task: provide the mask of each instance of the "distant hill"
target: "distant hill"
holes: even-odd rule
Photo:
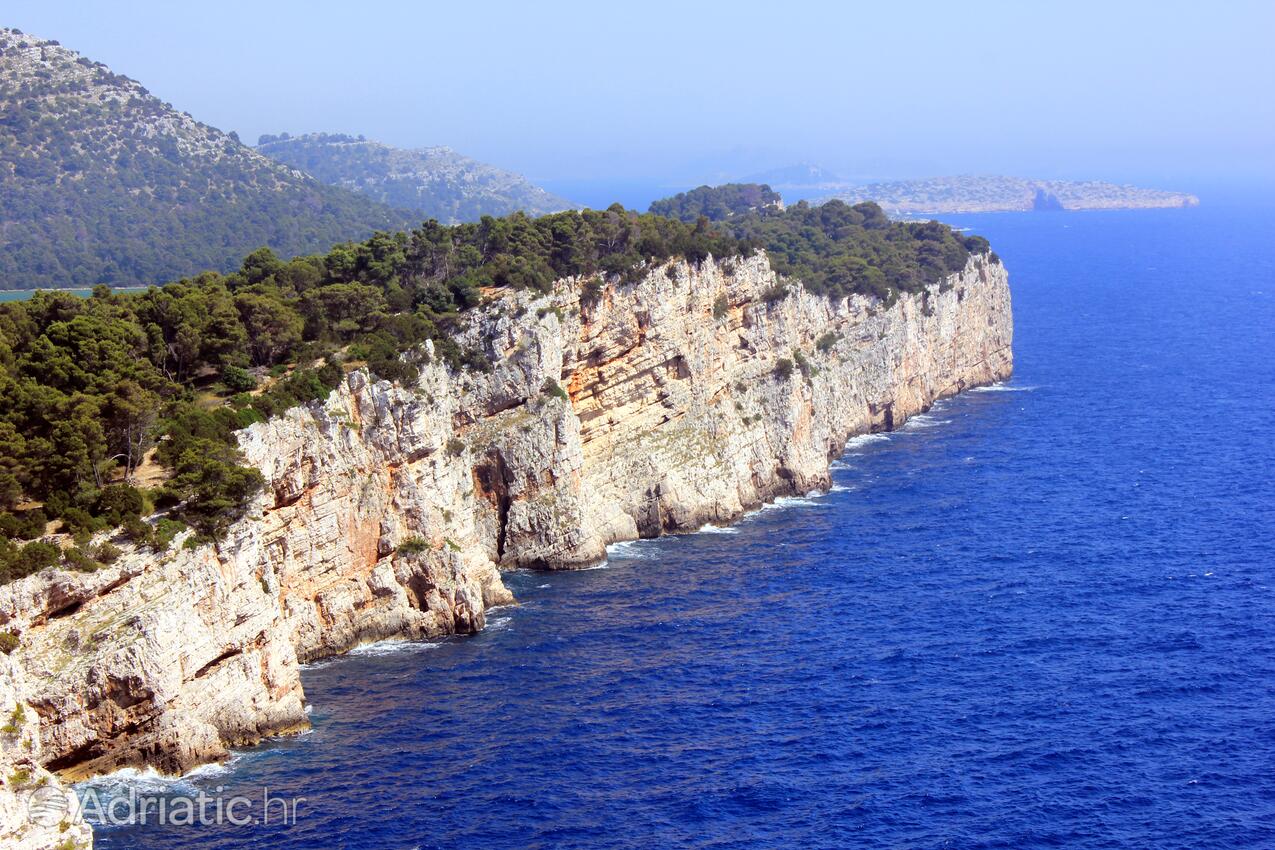
[[[768,170],[745,178],[744,182],[766,184],[781,189],[792,187],[836,187],[847,185],[847,181],[835,173],[816,165],[803,163]]]
[[[839,189],[820,200],[836,199],[851,203],[873,200],[892,215],[973,212],[1170,208],[1196,206],[1199,199],[1189,194],[1093,181],[1047,181],[995,176],[960,176],[878,183]]]
[[[230,270],[251,250],[266,244],[284,256],[329,249],[335,242],[364,238],[376,229],[401,229],[417,217],[323,183],[261,155],[232,135],[208,126],[152,96],[141,84],[57,44],[10,29],[0,29],[0,268],[0,289],[162,282],[207,269]]]
[[[282,163],[305,171],[326,183],[352,190],[383,203],[416,211],[423,216],[449,224],[478,220],[483,215],[503,216],[520,210],[534,216],[576,208],[575,204],[548,192],[519,175],[470,158],[445,147],[403,149],[347,135],[318,133],[299,136],[262,136],[256,150]]]
[[[654,214],[694,223],[701,215],[713,221],[723,221],[735,216],[770,208],[783,210],[782,197],[767,185],[747,183],[736,183],[712,187],[705,185],[669,198],[658,200],[651,204],[649,211]]]

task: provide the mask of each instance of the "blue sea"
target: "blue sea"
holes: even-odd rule
[[[835,467],[835,490],[758,512],[732,529],[615,547],[605,568],[575,573],[510,573],[520,605],[495,611],[485,634],[433,643],[377,645],[304,671],[314,732],[242,752],[231,765],[164,785],[168,792],[301,798],[295,824],[209,827],[114,826],[98,830],[99,848],[127,850],[534,848],[1273,848],[1275,837],[1275,208],[1207,201],[1199,210],[958,216],[951,220],[988,236],[1010,270],[1016,325],[1016,374],[1011,382],[944,402],[892,435],[856,439]],[[118,790],[157,782],[116,777],[93,786]]]

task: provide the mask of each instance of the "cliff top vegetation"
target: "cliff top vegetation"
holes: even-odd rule
[[[696,263],[768,250],[777,266],[833,298],[856,292],[888,300],[963,267],[970,253],[987,249],[981,238],[961,239],[944,226],[892,223],[873,205],[830,205],[758,212],[716,223],[701,215],[694,223],[622,209],[561,213],[534,219],[521,214],[450,227],[432,221],[409,233],[378,233],[364,242],[340,244],[325,254],[281,260],[267,247],[250,253],[233,274],[207,272],[138,294],[113,293],[103,285],[89,298],[40,291],[28,301],[0,303],[0,581],[27,574],[57,562],[89,569],[112,553],[85,549],[94,532],[119,526],[137,542],[162,547],[182,522],[213,538],[241,514],[263,479],[238,456],[235,431],[301,403],[327,396],[351,362],[366,363],[380,378],[413,383],[427,338],[452,369],[491,368],[482,352],[462,350],[450,333],[460,314],[480,304],[484,288],[501,287],[547,293],[563,278],[578,277],[591,289],[637,282],[652,266],[676,257]],[[74,535],[78,547],[63,550],[36,540],[53,527]],[[139,518],[163,506],[171,509],[163,522],[152,526]]]

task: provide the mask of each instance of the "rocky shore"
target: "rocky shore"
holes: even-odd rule
[[[488,608],[513,601],[499,574],[503,568],[578,568],[601,562],[610,543],[730,522],[769,499],[829,486],[829,466],[853,435],[895,428],[942,397],[1010,377],[1012,322],[1006,270],[987,256],[972,257],[964,271],[890,305],[860,297],[830,301],[778,277],[760,253],[750,259],[660,264],[635,283],[594,290],[575,280],[560,281],[553,294],[496,293],[490,306],[468,313],[462,342],[486,351],[494,369],[456,373],[432,357],[415,386],[392,386],[356,369],[325,403],[314,403],[240,432],[246,461],[262,471],[268,486],[219,544],[187,547],[181,537],[163,556],[130,548],[111,566],[90,575],[48,570],[0,588],[0,628],[19,635],[18,648],[0,660],[0,713],[23,712],[20,732],[0,750],[50,784],[143,764],[173,774],[226,757],[229,749],[308,727],[299,664],[376,640],[468,633],[483,629]],[[10,762],[0,794],[0,844],[28,848],[63,846],[67,834],[31,839]],[[70,848],[92,839],[74,831]]]

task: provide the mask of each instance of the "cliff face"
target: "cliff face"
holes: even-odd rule
[[[8,850],[79,850],[92,847],[92,832],[88,825],[69,816],[71,809],[68,793],[41,764],[42,755],[39,718],[23,700],[29,688],[20,666],[0,654],[0,799],[0,845]]]
[[[853,434],[893,428],[945,395],[1010,376],[1012,323],[1004,267],[975,257],[961,274],[888,307],[861,297],[834,302],[777,279],[763,254],[748,260],[660,265],[635,284],[606,288],[593,300],[579,281],[564,281],[553,295],[506,294],[497,305],[470,313],[463,343],[482,347],[496,365],[489,373],[454,373],[434,359],[414,387],[396,387],[356,370],[330,398],[241,432],[244,455],[266,476],[267,488],[220,545],[185,549],[180,538],[164,556],[130,549],[111,567],[89,575],[48,571],[0,588],[0,626],[22,636],[11,659],[26,681],[15,689],[39,720],[40,762],[68,780],[139,763],[176,773],[225,756],[227,748],[307,726],[298,664],[377,639],[472,632],[483,627],[487,608],[512,601],[498,573],[504,567],[571,568],[599,562],[608,543],[728,521],[769,499],[829,485],[829,464]]]

